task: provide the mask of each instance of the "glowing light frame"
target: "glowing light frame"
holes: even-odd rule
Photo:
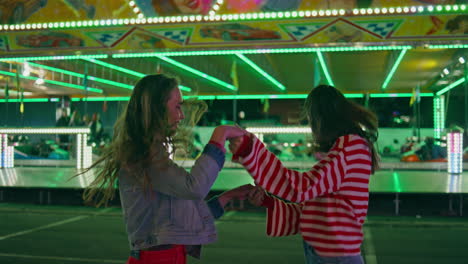
[[[0,168],[3,166],[3,162],[1,160],[12,160],[7,165],[14,168],[13,160],[14,154],[13,147],[8,146],[8,134],[68,134],[77,136],[77,161],[76,168],[80,169],[87,168],[91,165],[92,161],[92,148],[87,146],[87,134],[90,134],[90,128],[0,128],[0,138],[3,138],[0,143],[1,143],[0,154]],[[10,152],[7,148],[11,148]]]
[[[180,16],[154,17],[144,18],[145,17],[135,18],[96,20],[71,21],[40,23],[16,24],[8,24],[0,25],[0,31],[10,31],[52,29],[73,29],[89,27],[108,27],[117,26],[157,24],[184,23],[222,21],[262,20],[284,19],[297,18],[326,17],[349,16],[363,16],[367,15],[372,16],[378,15],[395,14],[436,13],[458,13],[466,10],[466,5],[438,5],[402,7],[374,8],[365,8],[348,10],[340,9],[295,11],[236,14],[227,14],[219,15],[213,14],[204,16],[200,15]]]

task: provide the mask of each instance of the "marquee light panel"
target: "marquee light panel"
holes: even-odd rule
[[[152,17],[146,18],[142,17],[136,18],[98,20],[72,21],[20,24],[8,24],[0,25],[0,31],[40,30],[53,29],[72,29],[90,27],[106,27],[135,25],[158,24],[183,23],[192,23],[222,21],[262,20],[321,17],[354,16],[360,16],[391,15],[395,14],[399,15],[421,13],[435,14],[446,13],[457,13],[466,11],[466,5],[438,5],[402,7],[376,8],[365,8],[348,10],[340,9],[275,12],[236,14],[227,14],[219,15],[213,14],[204,16],[200,15],[157,17]]]
[[[57,56],[44,56],[36,57],[38,56],[32,57],[18,57],[4,58],[0,58],[0,61],[18,61],[22,62],[23,61],[34,61],[55,60],[63,60],[84,59],[93,59],[91,58],[98,59],[105,59],[109,57],[107,54],[103,55],[104,54],[97,54],[93,55],[77,55]]]
[[[448,167],[448,173],[455,173],[455,174],[464,172],[463,171],[463,134],[459,132],[449,132],[451,133],[447,133],[447,143],[448,151],[447,149]]]

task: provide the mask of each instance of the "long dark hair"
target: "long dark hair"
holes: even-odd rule
[[[168,122],[166,106],[172,90],[178,87],[178,80],[161,74],[146,76],[139,80],[135,86],[128,104],[125,110],[118,119],[114,127],[114,134],[112,143],[104,151],[100,158],[89,168],[80,174],[85,173],[94,168],[98,170],[95,179],[85,191],[83,195],[85,202],[94,203],[98,206],[106,205],[114,196],[118,175],[120,169],[127,169],[131,177],[135,177],[145,188],[152,185],[145,168],[151,162],[161,166],[167,165],[169,161],[169,147],[173,142],[173,134],[170,130]],[[101,196],[96,195],[102,192]]]
[[[341,136],[349,134],[356,134],[366,139],[370,149],[372,157],[372,173],[378,168],[379,158],[378,154],[374,145],[378,136],[378,121],[376,115],[362,106],[349,100],[337,89],[328,85],[319,85],[310,92],[305,102],[304,111],[308,119],[312,130],[313,139],[313,146],[316,151],[328,152],[336,140]]]

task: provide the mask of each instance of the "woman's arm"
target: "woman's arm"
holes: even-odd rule
[[[345,156],[345,149],[351,150],[351,154],[358,159],[362,159],[366,170],[370,171],[371,165],[370,156],[366,142],[361,137],[345,136],[340,137],[335,143],[334,147],[329,151],[325,157],[314,165],[310,171],[306,172],[301,172],[286,168],[276,156],[267,150],[263,143],[257,138],[253,134],[250,138],[251,148],[243,146],[243,149],[250,149],[247,154],[239,155],[239,161],[247,170],[255,180],[256,183],[271,193],[281,198],[297,203],[303,202],[325,194],[334,192],[338,190],[345,176],[347,163]]]
[[[183,199],[192,199],[190,200],[204,199],[208,193],[224,164],[225,158],[225,153],[224,146],[225,140],[234,137],[240,136],[246,133],[244,130],[234,126],[219,126],[214,130],[209,144],[206,145],[201,156],[196,161],[190,172],[171,161],[167,166],[158,166],[158,163],[152,165],[148,170],[151,176],[153,188],[163,193]]]
[[[267,208],[267,220],[266,231],[267,235],[275,237],[293,235],[299,233],[299,221],[303,205],[301,204],[287,203],[267,193],[261,187],[256,187],[249,195],[249,201],[256,206],[262,206]]]
[[[255,188],[252,184],[246,184],[222,193],[222,194],[213,197],[206,202],[211,212],[215,219],[219,219],[224,213],[224,208],[228,202],[234,199],[242,200],[246,199],[251,190]]]

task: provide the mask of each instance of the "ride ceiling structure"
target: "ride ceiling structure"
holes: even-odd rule
[[[95,1],[94,11],[88,6],[67,6],[71,11],[58,17],[46,12],[49,5],[58,5],[58,1],[16,1],[21,2],[37,2],[36,13],[27,15],[25,7],[20,15],[13,10],[10,19],[3,17],[0,26],[0,100],[12,102],[16,100],[48,101],[67,96],[75,100],[127,100],[136,81],[147,74],[164,73],[178,76],[184,96],[195,96],[201,99],[304,98],[311,88],[320,83],[334,85],[349,97],[424,96],[439,96],[451,89],[456,93],[467,83],[466,66],[468,42],[468,13],[466,5],[410,5],[413,1],[403,1],[401,6],[372,6],[361,8],[306,9],[305,0],[294,10],[267,12],[259,10],[247,13],[229,13],[237,10],[227,1],[209,1],[211,5],[198,13],[147,17],[147,1],[115,1],[108,7],[100,6]],[[51,6],[49,11],[65,7]],[[75,20],[72,14],[78,14]]]

